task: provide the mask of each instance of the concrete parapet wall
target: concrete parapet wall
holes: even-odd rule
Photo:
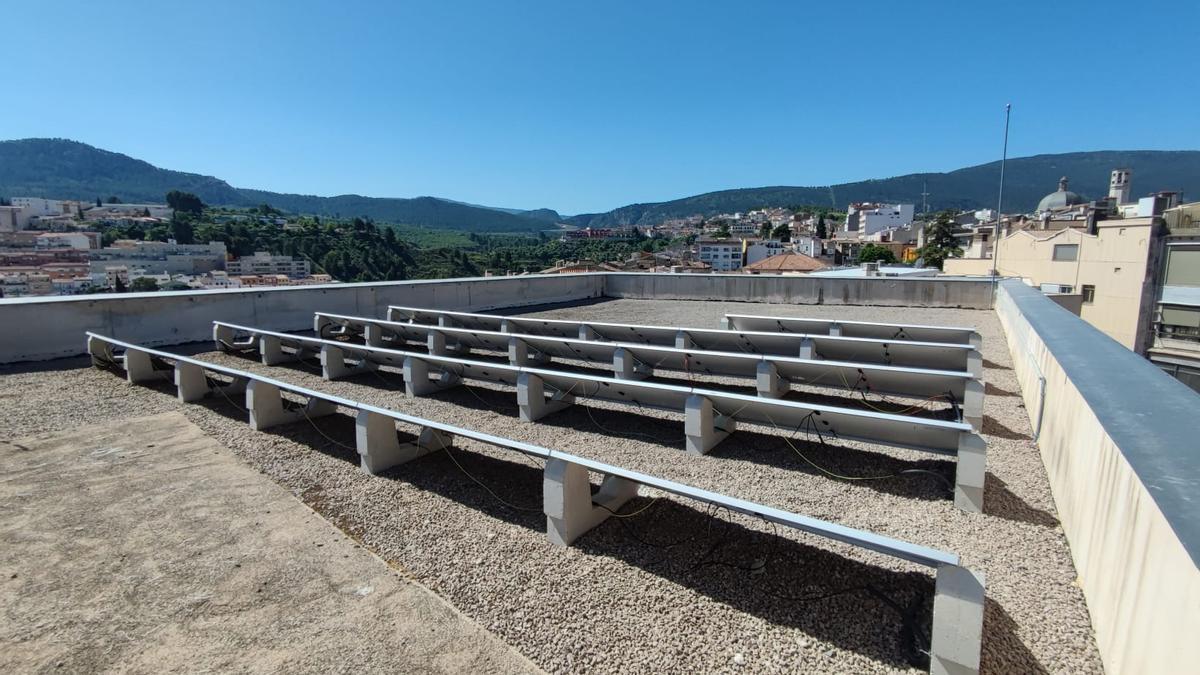
[[[605,276],[604,295],[608,297],[637,299],[723,301],[807,304],[872,305],[991,309],[994,285],[990,280],[937,277],[911,278],[825,278],[805,276],[729,274],[696,275],[692,274],[654,274],[610,273]]]
[[[1196,453],[1196,415],[1200,410],[1200,396],[1019,280],[1002,281],[996,304],[1051,485],[1055,501],[1081,583],[1106,669],[1113,673],[1173,673],[1200,663],[1200,600],[1200,522],[1197,517],[1196,496],[1200,494],[1200,453]]]
[[[268,288],[24,298],[0,300],[0,363],[44,360],[84,353],[84,332],[91,331],[149,346],[187,343],[210,340],[214,319],[282,331],[311,330],[314,310],[381,317],[389,304],[474,311],[600,298],[604,281],[602,275],[552,275]]]

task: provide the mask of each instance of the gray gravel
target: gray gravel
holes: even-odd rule
[[[31,369],[0,370],[0,437],[16,437],[104,420],[178,409],[251,465],[285,486],[363,544],[444,597],[550,672],[754,671],[891,672],[919,663],[906,627],[927,630],[933,582],[926,569],[800,533],[776,531],[750,518],[708,512],[698,504],[662,497],[634,518],[610,519],[567,550],[547,545],[540,505],[541,473],[538,461],[468,441],[456,442],[453,458],[510,505],[505,505],[464,476],[443,452],[371,479],[357,470],[352,417],[345,414],[291,426],[250,433],[243,412],[222,398],[183,407],[175,401],[172,386],[138,387],[73,359]],[[240,356],[211,353],[204,357],[422,416],[557,448],[679,481],[958,553],[966,566],[988,574],[983,663],[986,672],[1102,672],[1089,618],[1013,373],[999,322],[991,312],[906,308],[759,305],[739,303],[618,300],[536,313],[541,316],[670,325],[716,326],[723,311],[976,326],[983,336],[987,390],[984,431],[989,448],[985,514],[963,514],[953,506],[939,477],[919,473],[872,481],[834,481],[807,462],[845,476],[880,476],[916,466],[952,477],[953,464],[927,454],[846,442],[828,448],[796,438],[796,453],[775,430],[746,425],[706,457],[684,457],[681,415],[589,401],[530,425],[518,422],[514,391],[500,385],[474,384],[415,401],[404,398],[400,374],[392,369],[342,382],[324,382],[312,363],[269,368]],[[748,386],[748,382],[698,377],[716,386]],[[652,493],[625,510],[648,505]]]

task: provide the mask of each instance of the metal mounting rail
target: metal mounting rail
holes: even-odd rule
[[[822,386],[865,393],[900,395],[927,398],[941,397],[961,410],[961,418],[977,430],[981,428],[984,393],[983,385],[967,371],[948,371],[748,353],[679,348],[633,342],[612,342],[399,322],[316,311],[313,330],[323,338],[351,335],[362,339],[367,345],[403,349],[408,342],[424,343],[432,354],[464,355],[474,348],[507,353],[511,365],[545,366],[555,358],[589,361],[610,366],[620,379],[643,379],[659,369],[693,374],[749,378],[755,380],[759,395],[774,398],[785,396],[791,383]]]
[[[246,403],[251,427],[257,430],[336,412],[338,407],[356,411],[356,445],[364,472],[374,474],[452,445],[454,435],[545,459],[542,506],[547,520],[547,538],[552,544],[565,546],[599,524],[635,496],[643,485],[674,495],[720,507],[800,531],[935,569],[935,592],[930,656],[932,672],[978,673],[985,598],[984,575],[962,567],[956,554],[813,518],[536,445],[410,415],[248,372],[87,332],[87,348],[97,366],[116,364],[124,368],[130,383],[162,379],[161,363],[171,362],[181,401],[194,401],[217,389],[204,372],[219,373],[245,385]],[[396,433],[396,421],[421,428],[416,443],[400,445]],[[289,410],[280,393],[285,391],[308,400],[299,410]],[[600,490],[593,495],[587,472],[604,474]]]
[[[371,370],[381,364],[403,368],[407,396],[419,396],[458,385],[465,379],[516,385],[521,419],[529,423],[573,404],[577,396],[631,404],[638,407],[683,412],[687,452],[704,455],[735,431],[738,421],[762,424],[789,434],[803,433],[819,438],[851,440],[958,456],[953,500],[963,511],[982,511],[986,445],[968,424],[725,392],[701,388],[606,377],[384,348],[266,330],[214,321],[214,338],[219,349],[257,348],[267,366],[319,353],[325,378],[333,379]],[[348,363],[346,355],[357,356],[359,363]],[[250,335],[249,340],[237,340],[238,332]]]
[[[982,355],[973,345],[835,336],[824,334],[810,334],[673,327],[493,315],[393,306],[389,306],[387,320],[473,329],[579,339],[652,344],[684,348],[792,356],[809,359],[824,359],[852,362],[866,362],[907,367],[969,372],[977,378],[982,376]]]
[[[982,338],[975,328],[924,325],[900,324],[832,319],[781,317],[757,315],[725,314],[721,322],[721,328],[727,330],[838,335],[842,336],[894,340],[904,340],[958,344],[969,344],[980,350],[982,343]]]

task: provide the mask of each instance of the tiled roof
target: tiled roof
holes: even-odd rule
[[[743,269],[751,271],[798,272],[807,272],[828,268],[828,264],[810,256],[799,253],[786,253],[769,257],[747,266]]]

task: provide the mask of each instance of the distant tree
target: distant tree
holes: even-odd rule
[[[166,202],[169,207],[178,212],[192,213],[198,215],[202,213],[204,205],[200,199],[195,195],[191,193],[173,190],[166,194]]]
[[[717,230],[714,234],[714,238],[720,238],[725,239],[730,237],[731,235],[730,229],[728,223],[722,221],[719,225]]]
[[[791,236],[791,228],[789,223],[782,223],[771,232],[772,238],[777,239],[783,242],[790,242]]]
[[[99,207],[103,205],[102,203],[102,199],[98,196],[96,199],[96,206]]]
[[[925,229],[925,244],[917,252],[919,256],[923,258],[925,266],[942,269],[945,259],[953,257],[961,257],[963,252],[954,236],[953,211],[941,211],[934,222],[928,224]]]
[[[123,203],[119,197],[115,196],[109,196],[105,203],[112,204],[119,204]]]
[[[0,206],[11,206],[11,200],[7,198],[0,197]]]
[[[760,228],[759,233],[760,238],[766,239],[770,237],[772,232],[772,225],[768,222],[762,224]]]
[[[171,221],[172,236],[178,244],[193,244],[195,240],[194,227],[191,221],[185,218],[175,217]]]
[[[896,263],[896,259],[894,253],[889,248],[870,243],[862,247],[858,257],[859,263],[872,262],[878,262],[886,264]]]
[[[131,282],[129,289],[132,292],[153,292],[159,290],[158,281],[151,277],[138,277]]]
[[[820,214],[818,218],[815,230],[816,237],[823,240],[828,238],[828,233],[824,214]]]
[[[151,214],[148,208],[144,208],[142,211],[142,216],[147,218],[151,217]]]
[[[128,291],[128,289],[125,283],[119,275],[116,277],[114,291],[117,293],[124,293]]]

